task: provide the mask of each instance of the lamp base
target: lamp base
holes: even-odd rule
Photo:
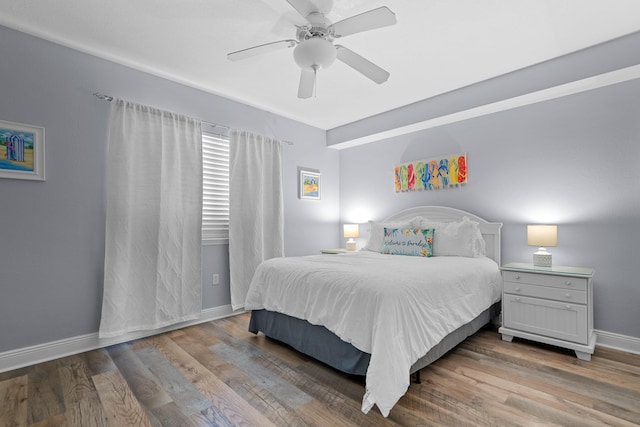
[[[349,251],[356,251],[356,242],[352,239],[350,239],[346,244],[346,250]]]
[[[551,253],[547,252],[545,248],[539,248],[538,252],[533,254],[533,265],[536,267],[552,267],[552,257]]]

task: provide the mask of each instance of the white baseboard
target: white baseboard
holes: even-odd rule
[[[203,310],[199,318],[152,331],[143,331],[112,338],[100,339],[97,332],[90,334],[79,336],[0,353],[0,373],[43,362],[108,346],[154,335],[161,333],[231,316],[243,312],[242,310],[234,312],[230,305],[226,305]],[[596,330],[597,340],[596,346],[601,346],[636,354],[640,354],[640,338],[631,337],[603,331]]]
[[[168,326],[157,330],[136,332],[117,337],[102,339],[98,338],[98,332],[94,333],[60,340],[0,353],[0,373],[35,364],[112,345],[150,336],[169,331],[234,315],[243,312],[242,310],[234,312],[230,305],[226,305],[202,310],[200,315],[197,319]]]
[[[640,355],[640,338],[638,338],[622,335],[604,331],[595,330],[597,337],[596,346],[601,346]]]

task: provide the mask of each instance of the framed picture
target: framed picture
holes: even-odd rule
[[[41,127],[0,120],[0,178],[35,180],[45,181],[44,127]]]
[[[300,170],[300,182],[299,180],[300,198],[305,199],[320,200],[321,192],[321,176],[319,172],[313,172],[304,170]]]
[[[456,188],[466,186],[468,182],[467,173],[468,166],[466,153],[463,152],[417,161],[402,164],[394,166],[394,183],[396,192],[406,192],[432,190],[436,190],[450,188]]]

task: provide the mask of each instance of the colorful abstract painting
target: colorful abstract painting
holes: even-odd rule
[[[401,192],[431,190],[460,187],[467,184],[467,164],[466,153],[459,153],[396,165],[394,170],[395,192]]]

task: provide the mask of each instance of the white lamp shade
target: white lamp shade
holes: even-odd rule
[[[545,247],[550,246],[557,246],[557,225],[527,225],[527,237],[528,245],[533,246],[538,246],[539,248],[537,252],[533,254],[533,265],[536,267],[543,267],[547,268],[552,266],[552,255],[547,251]]]
[[[557,246],[557,225],[527,225],[527,236],[528,246],[553,247]]]
[[[320,38],[312,38],[299,43],[294,49],[293,56],[295,61],[301,69],[314,71],[320,68],[327,68],[335,61],[337,53],[335,46],[327,40]]]
[[[344,224],[343,229],[345,239],[346,238],[355,238],[359,237],[359,225],[357,224]]]

